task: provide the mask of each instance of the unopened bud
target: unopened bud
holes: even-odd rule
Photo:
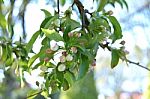
[[[94,66],[96,66],[96,59],[93,60],[91,65]]]
[[[70,54],[69,53],[66,57],[67,62],[68,61],[72,61],[73,60],[73,56]]]
[[[124,40],[120,42],[120,44],[125,45],[125,41]]]
[[[75,47],[71,47],[71,52],[73,53],[77,53],[77,48]]]
[[[129,51],[125,50],[124,51],[126,55],[129,54]]]
[[[110,15],[110,17],[113,13],[113,11],[111,9],[109,12],[108,10],[108,15]]]
[[[39,68],[43,71],[46,71],[48,68],[46,66],[42,66]]]
[[[67,56],[67,52],[65,51],[61,53],[63,54],[61,55]]]
[[[64,56],[60,56],[60,62],[62,62],[62,63],[66,61],[66,57]]]
[[[76,33],[75,36],[76,37],[78,38],[81,37],[81,33]]]
[[[71,32],[69,32],[68,35],[69,37],[73,37],[73,33]]]
[[[47,57],[45,57],[44,60],[45,62],[49,62],[49,58]]]
[[[65,71],[66,67],[64,64],[60,64],[58,67],[58,71]]]
[[[49,48],[48,49],[47,48],[45,52],[47,53],[45,54],[51,54],[53,51]]]

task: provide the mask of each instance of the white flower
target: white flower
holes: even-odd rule
[[[59,47],[56,41],[54,40],[53,39],[50,43],[51,49],[53,51],[57,51]]]
[[[53,51],[57,51],[59,47],[57,44],[57,42],[55,45],[51,47],[52,52]]]
[[[68,61],[72,61],[73,60],[73,56],[70,54],[69,53],[66,57],[67,62]]]
[[[58,71],[65,71],[66,67],[64,64],[60,64],[58,67]]]

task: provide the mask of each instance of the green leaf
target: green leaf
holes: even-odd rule
[[[66,2],[66,0],[60,0],[60,3],[63,7]]]
[[[99,12],[103,10],[108,1],[109,0],[100,0],[99,2],[97,11]]]
[[[114,29],[114,32],[112,36],[112,43],[113,43],[117,40],[122,38],[123,34],[122,36],[122,30],[120,25],[116,18],[113,16],[108,16],[108,18],[112,24]]]
[[[30,40],[26,46],[27,53],[29,53],[32,49],[33,45],[40,33],[40,31],[36,31],[38,32],[34,33]]]
[[[68,82],[71,87],[75,81],[75,77],[73,73],[68,71],[66,71],[65,75],[64,73],[64,77]]]
[[[41,24],[40,28],[43,28],[48,29],[53,21],[57,19],[58,17],[58,15],[54,15],[56,16],[51,16],[44,19],[44,20]]]
[[[19,66],[25,66],[25,68],[28,64],[27,60],[23,59],[20,59],[18,63],[19,63]]]
[[[44,29],[42,27],[41,31],[42,29],[42,32],[44,32],[46,36],[47,37],[51,40],[59,41],[63,41],[63,37],[57,32],[53,29],[54,30]]]
[[[71,26],[71,30],[73,30],[81,26],[80,23],[74,20],[67,17],[63,23],[62,24],[63,27],[71,25],[69,26]]]
[[[0,0],[0,3],[4,3],[4,1],[2,0]]]
[[[45,62],[41,61],[35,65],[32,69],[36,69],[40,66],[44,64],[43,63]]]
[[[0,26],[4,29],[6,29],[7,23],[7,22],[4,16],[0,13]]]
[[[7,59],[7,55],[8,51],[5,45],[2,45],[2,55],[1,59],[3,62]]]
[[[49,17],[52,16],[50,12],[45,9],[41,9],[41,11],[43,11],[45,15],[45,17]]]
[[[122,0],[122,1],[125,5],[128,11],[129,8],[127,3],[126,0]]]
[[[80,79],[84,77],[88,71],[89,67],[89,64],[88,57],[84,55],[82,55],[80,60],[79,71],[78,79]]]
[[[111,55],[111,68],[113,68],[118,64],[119,60],[119,51],[117,49],[113,49]]]
[[[71,25],[67,25],[63,35],[63,38],[65,42],[69,41],[69,38],[68,34],[71,30]]]
[[[50,17],[51,15],[51,13],[45,9],[41,9],[41,11],[43,11],[45,15],[45,17]]]
[[[6,61],[5,63],[7,67],[8,66],[12,65],[14,58],[13,60],[13,55],[11,53],[10,56]]]
[[[63,85],[63,90],[65,91],[69,89],[69,84],[67,80],[65,78],[63,83],[62,87]]]
[[[32,57],[29,59],[28,63],[28,67],[30,67],[34,62],[34,61],[42,55],[43,55],[44,51],[45,50],[41,50],[38,54],[36,54]]]

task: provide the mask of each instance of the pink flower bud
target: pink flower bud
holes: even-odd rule
[[[66,67],[64,64],[60,64],[58,67],[58,71],[65,71]]]
[[[73,60],[73,56],[70,54],[69,53],[66,57],[67,62],[68,61],[72,61]]]
[[[44,60],[45,62],[49,62],[49,58],[47,57],[45,57]]]
[[[71,32],[69,32],[68,35],[69,37],[73,37],[73,33]]]
[[[54,52],[49,48],[48,49],[47,48],[45,52],[47,53],[45,54],[50,54]]]
[[[71,47],[71,52],[73,53],[77,53],[77,48],[75,47]]]
[[[94,59],[91,65],[94,66],[96,66],[96,59]]]
[[[66,57],[64,56],[60,56],[60,62],[62,62],[62,63],[66,61]]]
[[[129,54],[129,51],[125,50],[124,51],[126,55]]]

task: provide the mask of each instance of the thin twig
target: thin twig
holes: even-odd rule
[[[38,92],[28,96],[25,98],[29,98],[33,96],[34,96],[43,92],[43,90],[42,90]]]
[[[150,69],[142,65],[138,62],[134,62],[130,60],[126,60],[127,62],[135,65],[145,69],[149,71],[150,71]]]

